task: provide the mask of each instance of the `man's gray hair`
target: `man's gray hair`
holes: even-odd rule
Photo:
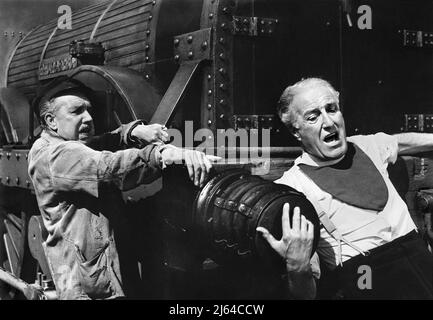
[[[57,97],[56,97],[41,103],[39,107],[39,115],[40,123],[43,128],[47,128],[47,125],[45,121],[45,116],[49,113],[55,113],[58,106],[57,99]]]
[[[312,87],[323,86],[327,87],[335,94],[338,99],[339,94],[332,86],[329,82],[323,79],[319,78],[306,78],[286,88],[283,92],[277,104],[277,112],[282,122],[291,130],[293,130],[293,125],[295,118],[292,106],[293,107],[292,103],[295,95],[299,93],[299,89],[311,88]]]

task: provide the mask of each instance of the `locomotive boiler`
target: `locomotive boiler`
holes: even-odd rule
[[[118,125],[137,119],[163,124],[182,133],[181,146],[202,147],[204,138],[207,147],[227,157],[225,164],[217,165],[215,175],[201,191],[189,184],[183,168],[169,168],[158,183],[124,194],[136,240],[142,278],[143,297],[156,298],[275,297],[279,266],[276,258],[255,231],[256,226],[263,225],[278,233],[281,207],[284,201],[297,203],[315,220],[314,210],[302,194],[271,182],[289,168],[294,158],[302,152],[275,114],[275,104],[283,89],[288,85],[308,76],[320,76],[330,81],[340,93],[341,106],[345,116],[348,135],[381,131],[392,133],[407,131],[433,132],[433,97],[430,90],[433,85],[433,2],[429,0],[406,1],[310,0],[110,0],[95,2],[72,12],[70,27],[61,27],[54,10],[53,19],[28,31],[5,57],[6,64],[0,90],[1,147],[0,152],[0,205],[1,225],[0,265],[11,274],[28,282],[36,281],[49,291],[54,289],[43,249],[44,230],[27,170],[27,153],[41,129],[33,112],[43,86],[64,76],[74,78],[93,90],[95,98],[93,116],[97,134],[115,129]],[[398,189],[406,200],[415,221],[423,228],[422,213],[415,204],[418,198],[425,199],[425,190],[433,187],[429,154],[400,158],[389,171]],[[226,140],[214,139],[227,129],[246,133],[247,146],[227,147]],[[3,284],[0,297],[14,297],[15,290]],[[205,128],[208,135],[194,141],[194,132]]]

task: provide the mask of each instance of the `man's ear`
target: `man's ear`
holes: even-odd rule
[[[299,141],[301,141],[301,138],[299,133],[299,129],[294,127],[292,127],[291,130],[292,135]]]
[[[56,131],[57,131],[58,127],[57,126],[57,121],[55,120],[55,116],[51,113],[49,112],[45,114],[44,119],[46,124],[51,130]]]

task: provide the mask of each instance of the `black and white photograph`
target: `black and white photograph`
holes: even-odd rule
[[[271,313],[267,301],[305,300],[433,300],[433,0],[0,0],[0,300],[132,300],[165,301],[159,306],[166,318],[231,318],[261,316]]]

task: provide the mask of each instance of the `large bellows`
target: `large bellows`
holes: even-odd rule
[[[315,227],[314,234],[313,253],[317,246],[320,224],[315,209],[303,194],[287,186],[273,183],[243,170],[231,170],[220,173],[213,177],[197,195],[193,207],[193,223],[204,251],[211,254],[211,258],[220,264],[260,261],[269,266],[281,265],[283,261],[268,244],[261,234],[255,230],[259,226],[267,228],[276,239],[280,239],[282,232],[281,221],[283,204],[290,203],[290,220],[292,219],[294,207],[299,207],[301,212]]]

